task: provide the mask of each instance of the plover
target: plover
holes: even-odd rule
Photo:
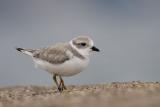
[[[41,49],[31,49],[17,48],[15,49],[25,54],[30,56],[33,60],[35,64],[35,66],[48,72],[53,75],[53,79],[56,84],[58,89],[60,92],[67,88],[66,87],[62,78],[62,76],[72,76],[77,74],[84,70],[87,66],[89,62],[89,57],[91,52],[95,51],[99,52],[99,49],[95,47],[93,41],[90,37],[86,36],[80,36],[73,38],[71,41],[63,43],[58,43],[54,45],[49,46]],[[60,80],[59,84],[57,80],[57,75],[58,76]]]

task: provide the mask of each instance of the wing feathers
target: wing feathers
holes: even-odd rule
[[[57,44],[53,46],[48,47],[40,50],[39,52],[35,53],[33,57],[41,59],[53,64],[59,64],[63,63],[68,60],[70,59],[70,55],[67,54],[67,49],[66,44],[62,43],[58,43],[60,44]]]

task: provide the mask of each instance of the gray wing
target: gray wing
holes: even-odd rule
[[[45,48],[42,49],[34,53],[33,57],[44,60],[50,63],[55,64],[61,64],[70,59],[71,58],[70,55],[67,54],[67,48],[65,44],[63,43],[58,43],[60,44],[56,44],[56,45]]]

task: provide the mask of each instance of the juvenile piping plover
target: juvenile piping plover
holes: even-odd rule
[[[59,91],[62,91],[67,88],[66,87],[64,84],[64,82],[61,76],[72,76],[79,73],[86,68],[89,62],[89,55],[94,51],[100,52],[99,51],[99,49],[95,47],[93,41],[90,37],[86,36],[79,36],[74,38],[70,41],[65,43],[58,43],[54,45],[49,46],[45,48],[39,49],[29,49],[17,48],[15,49],[27,55],[31,56],[35,64],[35,66],[49,72],[49,73],[53,75],[53,79],[55,82],[57,86]],[[55,77],[59,76],[60,81],[58,84],[57,78]]]

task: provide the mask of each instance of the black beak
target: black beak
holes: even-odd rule
[[[100,50],[94,46],[91,48],[92,50],[93,51],[99,52]]]

